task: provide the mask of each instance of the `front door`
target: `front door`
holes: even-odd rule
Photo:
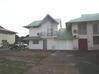
[[[47,39],[43,40],[43,50],[47,50],[47,40],[45,40]]]
[[[88,50],[88,43],[87,39],[80,39],[78,40],[79,46],[79,50]]]

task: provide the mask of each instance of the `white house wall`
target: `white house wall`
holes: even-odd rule
[[[90,51],[93,47],[93,24],[91,23],[87,23],[87,28],[88,40],[88,47]]]
[[[47,50],[72,50],[73,47],[72,40],[62,40],[54,39],[53,37],[51,38],[46,38],[47,40]],[[51,21],[48,21],[43,24],[40,24],[42,25],[36,28],[29,28],[29,35],[30,37],[35,36],[37,36],[37,33],[41,33],[41,32],[45,34],[49,33],[48,32],[48,29],[51,30],[50,28],[52,27],[53,28],[53,32],[57,32],[58,28],[56,27],[59,26],[55,24],[50,22]],[[39,49],[43,50],[43,39],[39,41],[39,44],[33,44],[33,42],[31,39],[29,42],[29,48],[32,49]]]
[[[50,50],[72,50],[73,47],[72,42],[71,40],[64,40],[52,39],[47,39],[47,49]]]
[[[31,39],[29,42],[29,48],[32,49],[41,49],[42,51],[43,47],[43,40],[41,40],[40,39],[39,44],[33,44],[33,41]]]
[[[75,34],[73,31],[76,30],[78,31],[78,27],[77,23],[73,23],[75,24],[72,24],[72,35],[75,36],[73,35],[78,35],[78,33]],[[76,51],[78,48],[78,39],[73,39],[73,47]]]
[[[29,30],[29,34],[30,38],[32,36],[37,36],[37,33],[39,33],[41,28],[40,27],[38,28],[30,28]]]
[[[53,25],[53,32],[57,31],[57,25],[51,23],[49,22],[49,21],[43,24],[39,27],[35,28],[30,28],[29,30],[29,34],[30,38],[32,36],[37,36],[37,33],[43,32],[41,33],[47,34],[48,28],[52,27],[51,26],[51,24]]]
[[[47,50],[72,50],[73,48],[72,40],[62,40],[54,39],[50,38],[52,39],[47,39]],[[33,44],[33,41],[29,41],[29,48],[32,49],[39,49],[43,50],[43,40],[41,40],[40,39],[39,44]]]

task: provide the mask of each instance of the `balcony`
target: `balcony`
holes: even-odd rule
[[[56,38],[57,36],[57,32],[48,33],[40,32],[42,33],[38,33],[38,37],[39,36],[43,38]]]

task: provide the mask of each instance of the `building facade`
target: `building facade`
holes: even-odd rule
[[[83,15],[79,18],[71,20],[70,21],[66,23],[67,27],[71,29],[72,30],[73,40],[73,47],[75,50],[79,50],[77,49],[82,50],[95,50],[99,49],[99,14],[87,14]]]
[[[69,32],[66,33],[64,28],[64,31],[62,28],[60,31],[58,30],[58,26],[60,22],[58,19],[53,19],[50,15],[46,15],[44,19],[39,21],[35,21],[30,24],[24,27],[29,29],[29,37],[25,38],[25,40],[29,40],[29,47],[30,49],[34,49],[49,50],[72,50],[72,45],[73,47],[72,43],[72,40],[71,35],[73,35]],[[61,36],[61,34],[62,33],[65,33],[63,34]],[[66,34],[69,33],[68,36]],[[61,32],[61,33],[58,33],[60,32]]]
[[[10,44],[14,44],[15,40],[15,37],[16,33],[12,31],[6,29],[0,26],[0,47],[1,47],[3,42],[8,42]]]

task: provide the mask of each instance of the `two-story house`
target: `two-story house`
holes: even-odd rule
[[[10,44],[14,44],[15,42],[15,38],[16,32],[11,31],[6,29],[1,26],[0,27],[0,47],[1,47],[3,42],[8,42]]]
[[[66,23],[67,28],[71,29],[72,30],[73,40],[73,47],[74,49],[85,50],[99,49],[99,13],[95,14],[85,14],[78,18],[74,19],[73,19]]]
[[[46,15],[43,20],[35,21],[24,27],[29,29],[29,37],[25,38],[25,40],[29,40],[29,47],[30,49],[34,49],[49,50],[72,50],[73,45],[72,44],[72,33],[69,31],[65,29],[58,30],[58,25],[60,24],[60,20],[59,19],[55,19],[50,16],[51,15]]]

